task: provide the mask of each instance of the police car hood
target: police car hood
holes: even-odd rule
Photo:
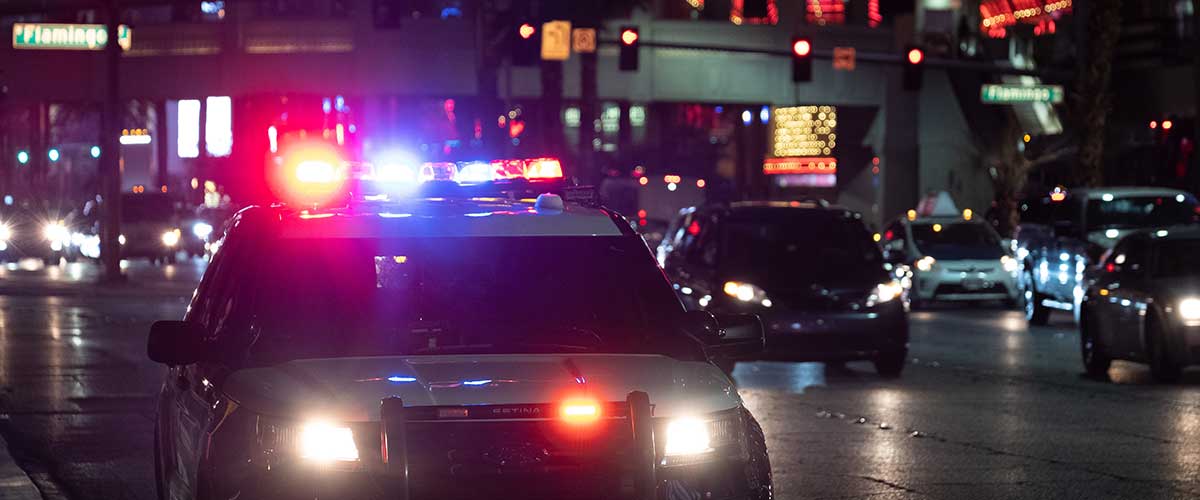
[[[238,404],[258,414],[297,418],[325,418],[348,422],[377,421],[381,399],[391,396],[401,397],[405,406],[507,405],[557,402],[567,398],[586,396],[603,402],[624,401],[631,390],[648,392],[656,416],[708,413],[737,407],[741,402],[731,382],[719,369],[709,363],[682,361],[659,355],[585,354],[544,354],[535,355],[464,355],[383,357],[298,360],[270,367],[239,370],[229,377],[224,392]]]

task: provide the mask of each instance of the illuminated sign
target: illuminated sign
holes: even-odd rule
[[[763,171],[765,175],[771,175],[836,174],[837,162],[835,158],[829,157],[787,157],[783,158],[768,158],[764,160]]]
[[[13,40],[12,45],[14,49],[39,50],[103,50],[109,38],[106,25],[96,24],[56,24],[34,23],[14,23],[13,28]],[[117,38],[119,46],[124,50],[129,50],[131,46],[131,29],[125,25],[119,25]]]
[[[772,123],[772,138],[770,156],[778,158],[789,157],[831,157],[836,146],[837,109],[833,106],[814,106],[781,107],[774,110],[774,119]]]
[[[1020,85],[986,84],[981,87],[981,100],[985,104],[1032,103],[1036,102],[1057,104],[1063,102],[1064,94],[1064,88],[1060,85]]]
[[[572,42],[571,35],[571,25],[570,21],[555,20],[544,23],[542,33],[541,56],[543,60],[564,61],[568,59],[570,55]]]

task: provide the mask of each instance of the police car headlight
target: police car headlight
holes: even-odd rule
[[[772,307],[772,302],[767,296],[765,291],[759,287],[749,283],[734,281],[728,281],[724,283],[723,290],[725,294],[742,302],[751,303],[757,303],[767,307]]]
[[[915,262],[915,266],[919,271],[926,272],[931,271],[936,263],[936,259],[930,256],[925,256]]]
[[[180,242],[181,232],[178,228],[162,233],[161,239],[163,244],[168,247],[174,247]]]
[[[12,230],[10,226],[6,224],[0,224],[0,241],[6,242],[10,240],[12,236]]]
[[[319,462],[353,462],[359,459],[358,451],[354,442],[352,430],[348,427],[337,426],[324,422],[310,422],[303,425],[300,430],[298,442],[299,453],[302,458]]]
[[[1178,308],[1180,316],[1187,322],[1195,322],[1200,321],[1200,298],[1196,298],[1186,298],[1180,302]]]
[[[1019,262],[1015,259],[1009,256],[1005,255],[1000,258],[1000,262],[1005,272],[1014,273],[1018,270]]]
[[[669,457],[678,456],[697,455],[713,451],[707,422],[697,418],[688,417],[669,420],[666,429],[666,440],[664,454]]]
[[[61,221],[56,222],[50,222],[45,225],[43,229],[43,234],[46,240],[52,242],[58,242],[69,241],[70,237],[69,231]]]

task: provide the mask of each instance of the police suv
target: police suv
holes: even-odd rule
[[[752,355],[763,348],[763,328],[756,316],[685,312],[644,242],[620,216],[603,208],[566,202],[574,192],[563,188],[560,163],[551,159],[464,164],[384,165],[352,168],[320,157],[282,164],[279,186],[301,204],[246,208],[233,217],[182,321],[155,322],[148,338],[149,357],[170,367],[159,398],[155,432],[156,475],[160,499],[315,498],[363,499],[506,498],[768,499],[773,497],[770,468],[762,429],[741,401],[732,381],[713,362],[722,358]]]

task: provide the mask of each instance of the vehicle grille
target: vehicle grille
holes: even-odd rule
[[[991,295],[1001,293],[1007,294],[1009,292],[1006,286],[1000,283],[996,283],[989,287],[983,287],[976,289],[969,289],[959,284],[942,284],[937,287],[935,291],[935,295],[960,294],[968,294]]]

